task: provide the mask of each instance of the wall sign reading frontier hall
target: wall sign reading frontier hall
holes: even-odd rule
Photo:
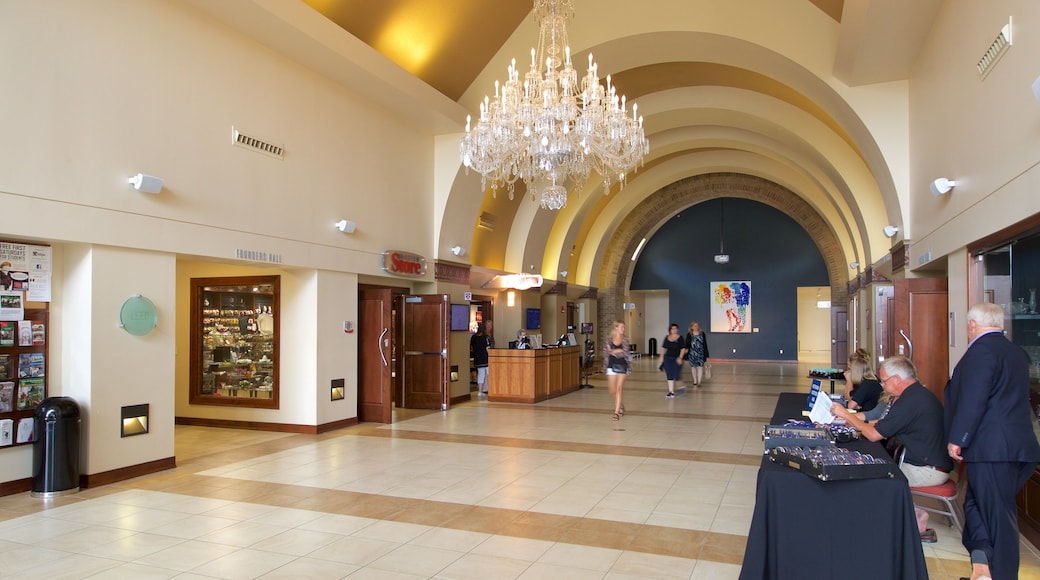
[[[420,277],[425,276],[427,269],[427,263],[424,257],[403,251],[391,250],[383,253],[383,270],[389,273],[401,276]]]

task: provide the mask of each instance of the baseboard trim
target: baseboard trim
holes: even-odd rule
[[[149,462],[130,466],[94,474],[80,474],[80,488],[97,487],[114,483],[175,468],[177,463],[174,456]]]
[[[31,491],[32,487],[32,477],[0,483],[0,497],[10,495]]]
[[[449,405],[455,405],[474,400],[471,396],[471,393],[450,398]]]
[[[358,421],[357,417],[345,419],[319,425],[308,425],[229,420],[188,417],[175,417],[175,424],[182,425],[240,429],[287,433],[307,434],[316,435],[356,425]]]

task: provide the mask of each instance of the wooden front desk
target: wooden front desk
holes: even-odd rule
[[[574,391],[580,389],[580,346],[520,350],[500,349],[489,349],[488,400],[494,402],[534,403]]]

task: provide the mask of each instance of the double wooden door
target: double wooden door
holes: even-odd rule
[[[364,422],[391,423],[393,407],[423,409],[447,409],[449,404],[448,389],[448,317],[449,304],[447,295],[407,295],[390,288],[366,287],[359,290],[358,359],[358,419]]]

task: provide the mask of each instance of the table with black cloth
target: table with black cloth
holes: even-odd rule
[[[891,579],[911,580],[928,578],[911,495],[906,479],[897,469],[895,478],[823,481],[763,457],[757,479],[756,503],[740,575],[741,580],[774,579],[866,580]],[[807,403],[806,393],[781,393],[770,424],[785,424],[788,419],[805,420],[801,414]],[[859,439],[839,446],[887,458],[885,448],[879,443]]]

